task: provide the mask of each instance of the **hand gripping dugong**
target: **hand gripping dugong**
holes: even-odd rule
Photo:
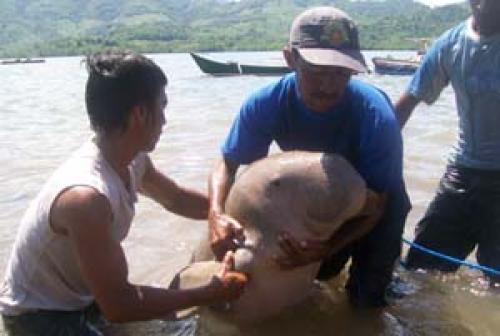
[[[238,220],[244,228],[246,240],[235,252],[235,269],[248,274],[250,280],[243,295],[236,301],[231,304],[231,308],[223,313],[223,317],[239,323],[250,322],[269,317],[278,313],[285,308],[301,301],[310,294],[320,263],[318,262],[290,270],[283,270],[277,264],[274,257],[282,254],[277,238],[278,234],[284,230],[297,239],[327,240],[348,220],[360,212],[365,202],[367,191],[363,180],[347,161],[338,155],[293,151],[270,156],[251,164],[237,179],[229,193],[225,206],[226,213]],[[188,287],[204,283],[199,278],[215,273],[218,268],[216,263],[197,263],[200,261],[214,259],[209,250],[208,242],[204,242],[193,257],[194,263],[181,272],[173,283],[177,286]]]

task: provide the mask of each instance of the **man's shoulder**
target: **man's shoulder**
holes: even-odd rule
[[[104,195],[94,188],[90,186],[84,186],[74,185],[62,191],[55,199],[51,208],[51,226],[57,231],[67,231],[73,223],[82,223],[86,225],[91,218],[95,221],[100,221],[106,218],[108,219],[112,218],[112,213],[111,206],[108,199]]]
[[[96,207],[101,208],[101,207],[109,205],[108,199],[99,191],[95,188],[91,186],[85,185],[74,185],[69,187],[62,191],[56,198],[56,202],[62,200],[63,205],[67,208],[72,210],[76,210],[81,211],[85,209],[92,209]]]
[[[70,156],[52,175],[46,183],[44,190],[50,194],[54,194],[75,186],[86,186],[111,199],[119,196],[123,191],[120,180],[113,169],[93,142],[87,142]],[[131,162],[129,168],[136,181],[141,178],[145,170],[147,154],[139,153]]]
[[[295,74],[291,73],[284,76],[279,79],[265,85],[257,89],[250,94],[246,101],[248,103],[259,101],[279,100],[286,96],[289,91],[294,88],[295,82]]]
[[[435,41],[433,46],[438,48],[431,48],[427,51],[432,52],[441,49],[449,47],[461,42],[463,38],[467,34],[468,28],[471,24],[470,19],[464,21],[453,27],[447,30],[438,37]]]
[[[347,87],[349,94],[349,98],[355,102],[360,107],[365,107],[367,108],[375,106],[375,107],[392,108],[391,103],[387,95],[384,91],[377,87],[369,83],[356,79],[352,79],[349,83]]]
[[[392,124],[396,125],[395,112],[391,101],[387,94],[381,89],[369,83],[358,80],[351,80],[348,86],[349,94],[351,101],[351,105],[355,113],[363,120],[362,124],[368,127],[372,127],[373,125]]]
[[[465,20],[453,27],[444,32],[440,37],[446,39],[451,40],[455,40],[467,33],[467,31],[471,24],[471,20],[470,18],[466,20]]]
[[[351,93],[359,95],[369,96],[373,94],[378,94],[376,93],[380,90],[372,84],[366,82],[359,79],[351,79],[348,84],[347,88]]]

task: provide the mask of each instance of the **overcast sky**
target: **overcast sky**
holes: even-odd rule
[[[423,3],[429,6],[440,6],[448,4],[461,2],[465,2],[467,0],[416,0]]]

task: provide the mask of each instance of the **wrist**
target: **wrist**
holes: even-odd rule
[[[216,217],[220,216],[223,212],[222,208],[217,206],[211,206],[209,209],[208,213],[209,217]]]
[[[209,283],[198,288],[199,292],[198,293],[200,301],[204,305],[209,305],[213,303],[217,300],[217,295],[216,291],[211,283]]]
[[[217,223],[217,219],[224,213],[221,207],[215,206],[214,207],[210,207],[208,214],[208,216],[209,226],[213,226]]]

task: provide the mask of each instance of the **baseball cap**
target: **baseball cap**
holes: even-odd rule
[[[359,72],[366,72],[366,63],[360,49],[357,27],[352,19],[344,12],[334,7],[324,7],[315,7],[307,10],[298,15],[293,21],[290,32],[290,38],[289,42],[291,47],[297,50],[303,59],[312,64],[316,65],[337,66],[347,68]]]

